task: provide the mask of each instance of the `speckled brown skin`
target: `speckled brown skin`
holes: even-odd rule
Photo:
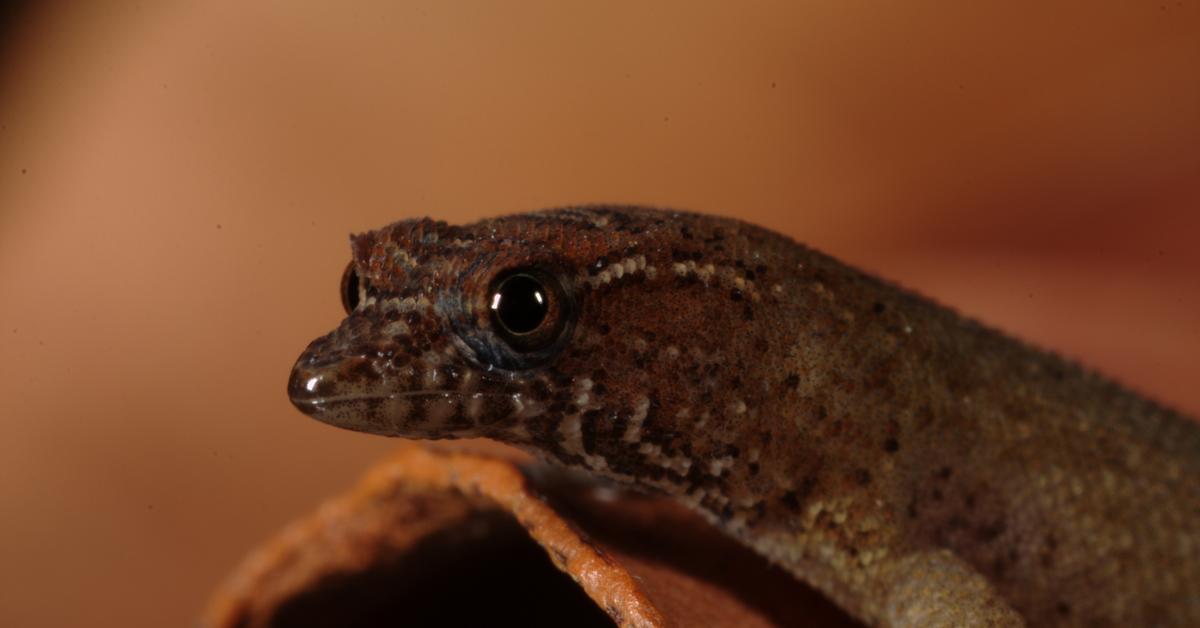
[[[288,388],[295,406],[323,422],[355,430],[415,438],[492,437],[606,479],[674,496],[729,533],[825,592],[850,612],[874,625],[1200,625],[1200,426],[1050,354],[1038,351],[769,231],[730,219],[623,207],[593,207],[511,216],[460,227],[424,219],[405,221],[353,238],[354,264],[363,281],[360,305],[334,332],[311,343],[294,368]],[[551,346],[529,355],[513,349],[494,330],[487,303],[497,277],[516,268],[539,268],[563,285],[563,333]]]

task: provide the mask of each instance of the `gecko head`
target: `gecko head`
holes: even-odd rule
[[[737,333],[759,300],[745,262],[728,258],[720,271],[704,257],[714,250],[751,250],[737,239],[743,223],[642,209],[580,208],[511,216],[458,227],[426,219],[404,221],[352,238],[353,259],[341,284],[347,316],[334,331],[312,342],[296,362],[288,386],[294,406],[318,420],[351,430],[413,438],[489,437],[514,444],[572,466],[582,466],[619,480],[650,477],[682,483],[697,456],[706,463],[729,454],[706,445],[732,433],[737,414],[746,413],[754,395],[741,390],[738,363],[754,359],[755,345]],[[688,435],[702,429],[715,438],[698,441]]]

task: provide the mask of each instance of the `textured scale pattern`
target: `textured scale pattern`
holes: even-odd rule
[[[288,390],[295,406],[321,421],[353,430],[412,438],[492,437],[601,478],[674,497],[872,625],[1200,625],[1200,429],[1195,422],[1046,352],[1034,349],[769,231],[733,219],[628,207],[582,207],[503,217],[460,227],[425,219],[404,221],[352,238],[354,268],[361,282],[357,306],[335,331],[313,342],[295,364]],[[523,267],[554,276],[563,289],[563,332],[551,345],[532,352],[515,351],[495,329],[487,307],[496,278]]]

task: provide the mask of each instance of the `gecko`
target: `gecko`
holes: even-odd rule
[[[329,425],[380,435],[422,439],[485,437],[505,442],[595,478],[674,498],[753,550],[789,571],[869,626],[1200,625],[1200,428],[1194,420],[1125,389],[1102,375],[1010,337],[777,233],[733,218],[626,206],[585,206],[511,215],[458,226],[427,218],[405,220],[351,238],[352,259],[341,281],[346,318],[332,332],[311,342],[295,364],[288,382],[289,399],[302,412]]]

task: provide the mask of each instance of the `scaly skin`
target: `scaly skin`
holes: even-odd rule
[[[409,438],[492,437],[611,481],[673,496],[872,625],[1200,625],[1200,430],[1196,423],[1050,354],[1036,350],[767,230],[725,218],[624,207],[593,207],[511,216],[458,227],[426,219],[405,221],[352,238],[361,302],[335,331],[313,342],[296,363],[288,387],[294,405],[318,420],[348,429]],[[488,305],[498,277],[517,268],[532,268],[563,286],[553,318],[565,323],[541,348],[517,350],[499,332]]]

